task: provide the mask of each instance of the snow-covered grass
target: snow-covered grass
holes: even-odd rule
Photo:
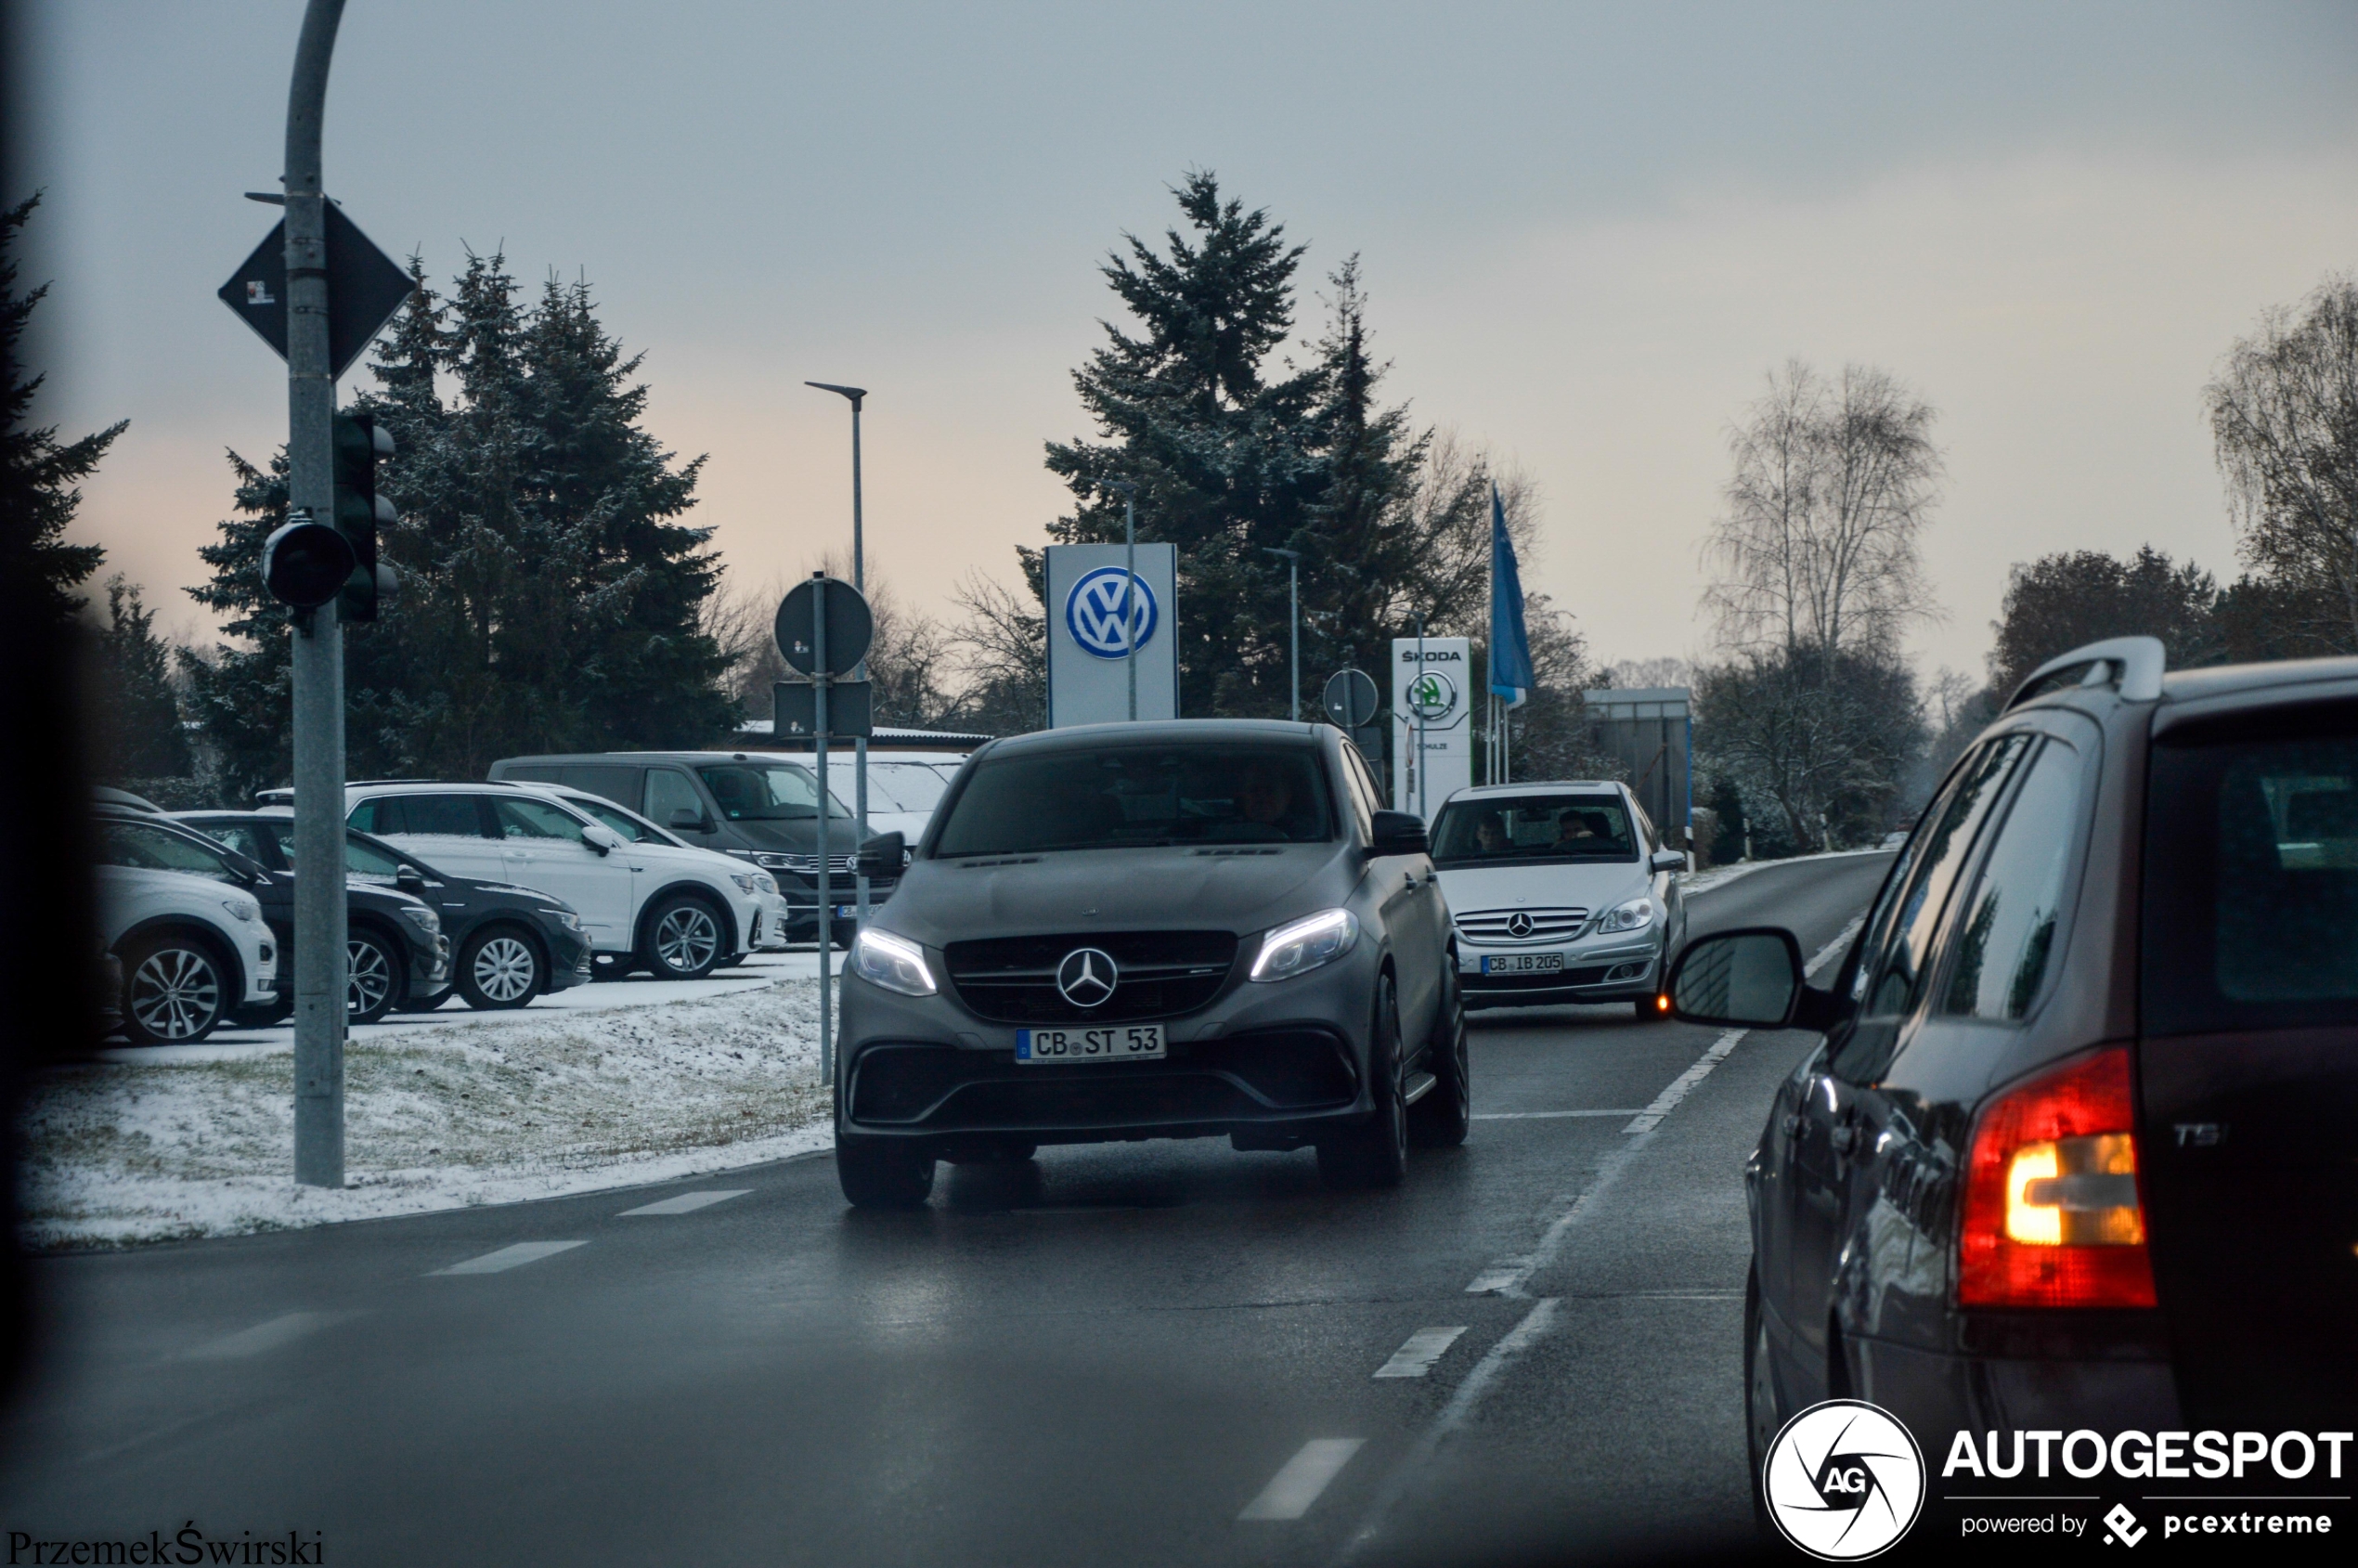
[[[651,1182],[768,1160],[827,1147],[833,1138],[817,1069],[817,982],[797,977],[756,989],[657,1005],[598,1010],[548,1010],[382,1034],[346,1046],[347,1186],[341,1191],[297,1187],[292,1181],[292,1062],[289,1054],[149,1063],[117,1059],[53,1072],[36,1084],[24,1119],[24,1241],[48,1250],[232,1234],[506,1201]]]

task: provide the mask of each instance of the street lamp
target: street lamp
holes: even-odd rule
[[[1299,568],[1302,551],[1272,547],[1263,547],[1265,553],[1288,559],[1289,578],[1289,628],[1290,660],[1289,719],[1299,722],[1300,671],[1299,667],[1299,641],[1300,620],[1298,589]]]
[[[851,407],[852,423],[853,539],[852,544],[853,587],[864,596],[861,428],[861,418],[866,389],[809,381],[805,384],[847,397]],[[857,871],[856,850],[867,841],[868,741],[864,736],[855,739],[855,874],[857,923],[863,929],[869,919],[870,887],[867,875]],[[823,950],[832,943],[833,910],[823,907],[819,913],[819,940]],[[864,657],[851,674],[853,680],[864,681],[869,678]],[[819,806],[823,831],[829,804],[823,792]]]
[[[1137,487],[1136,483],[1124,480],[1107,481],[1104,487],[1123,493],[1125,499],[1125,577],[1121,613],[1128,688],[1128,719],[1134,722],[1137,718],[1136,636],[1132,605],[1132,596],[1135,583],[1134,560],[1134,509]]]

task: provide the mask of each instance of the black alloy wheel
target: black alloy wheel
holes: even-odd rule
[[[207,940],[187,934],[167,932],[138,939],[121,954],[124,975],[122,1012],[123,1031],[134,1044],[193,1043],[210,1035],[227,1015],[228,1000],[228,969]]]
[[[1744,1330],[1745,1334],[1744,1372],[1747,1458],[1756,1524],[1764,1536],[1774,1534],[1768,1510],[1764,1485],[1766,1456],[1784,1420],[1776,1389],[1772,1360],[1755,1264],[1748,1272],[1745,1294]]]
[[[1408,1132],[1418,1147],[1433,1148],[1461,1147],[1470,1132],[1471,1117],[1470,1053],[1462,995],[1453,955],[1445,978],[1444,994],[1424,1067],[1435,1079],[1434,1084],[1408,1111]]]
[[[347,948],[347,1022],[354,1025],[376,1023],[397,1004],[404,991],[404,958],[394,941],[375,932],[364,929],[349,933]]]
[[[709,904],[694,895],[680,893],[665,898],[647,916],[641,961],[659,979],[689,980],[701,978],[709,974],[723,955],[723,930],[721,920]]]
[[[840,1187],[849,1203],[861,1209],[906,1210],[922,1206],[929,1197],[935,1178],[936,1160],[931,1152],[900,1140],[864,1138],[838,1134],[836,1160]]]
[[[1321,1138],[1316,1145],[1320,1175],[1329,1186],[1352,1190],[1380,1190],[1397,1186],[1405,1177],[1407,1159],[1407,1123],[1396,985],[1388,969],[1380,978],[1371,1030],[1368,1073],[1375,1107],[1366,1121]]]
[[[525,1006],[545,989],[547,965],[536,942],[518,927],[495,924],[473,932],[462,945],[456,964],[455,985],[471,1007],[483,1010],[505,1010]]]

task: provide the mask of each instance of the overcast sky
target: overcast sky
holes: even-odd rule
[[[1950,473],[1926,562],[1950,617],[1914,640],[1924,664],[1980,671],[2008,564],[2054,549],[2158,546],[2227,574],[2234,552],[2198,395],[2220,354],[2271,305],[2298,303],[2327,272],[2358,266],[2358,4],[2038,6],[843,5],[351,0],[328,99],[327,188],[379,245],[448,277],[468,250],[503,249],[520,278],[587,275],[611,329],[645,358],[653,429],[681,455],[709,454],[699,510],[739,583],[765,584],[849,544],[848,415],[805,378],[865,384],[870,558],[907,601],[939,612],[970,569],[1004,577],[1067,498],[1042,466],[1042,442],[1089,434],[1069,379],[1114,305],[1095,268],[1124,230],[1160,233],[1177,175],[1200,166],[1310,244],[1302,333],[1315,335],[1322,274],[1358,252],[1392,395],[1534,476],[1544,497],[1543,553],[1524,577],[1574,613],[1601,660],[1709,653],[1696,548],[1717,510],[1729,427],[1786,357],[1885,366],[1936,405]],[[183,594],[229,498],[224,448],[264,459],[285,436],[282,367],[213,295],[278,215],[239,193],[276,188],[297,2],[76,0],[30,7],[27,185],[46,188],[27,274],[56,280],[39,348],[65,434],[128,417],[132,425],[87,491],[79,526],[187,632],[205,628]]]

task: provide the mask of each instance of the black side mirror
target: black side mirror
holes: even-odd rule
[[[872,836],[862,845],[857,859],[857,874],[872,881],[898,877],[904,867],[906,857],[905,835],[897,831]]]
[[[1790,931],[1775,927],[1713,933],[1689,943],[1672,966],[1665,987],[1675,1017],[1685,1022],[1762,1029],[1830,1028],[1839,1011],[1833,996],[1808,988],[1798,940]]]
[[[414,866],[404,863],[398,866],[395,875],[395,885],[403,890],[414,893],[427,887],[427,879],[421,872]]]
[[[677,808],[670,814],[668,825],[672,829],[701,833],[713,832],[713,824],[708,817],[700,811],[687,808]]]
[[[1378,810],[1372,813],[1370,854],[1379,857],[1424,854],[1429,852],[1429,841],[1424,821],[1413,813],[1387,810]]]

